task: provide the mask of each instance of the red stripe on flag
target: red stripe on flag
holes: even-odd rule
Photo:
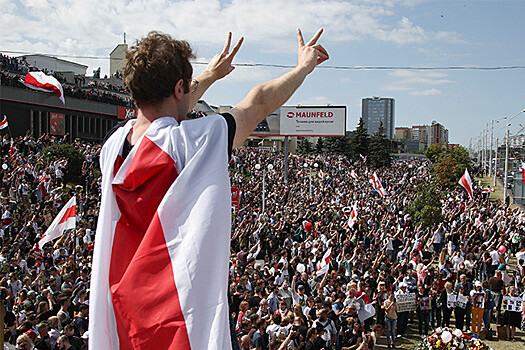
[[[32,74],[27,74],[24,81],[25,83],[39,88],[44,89],[50,92],[55,92],[55,95],[60,98],[61,97],[61,93],[57,86],[54,85],[50,83],[47,83],[43,84],[36,79],[35,78]]]
[[[462,176],[461,180],[464,187],[467,191],[471,199],[472,198],[473,198],[472,190],[467,180],[465,175],[463,176]]]
[[[144,137],[128,169],[123,184],[113,185],[121,215],[115,229],[110,268],[109,281],[121,350],[136,349],[148,350],[159,349],[191,349],[184,317],[181,309],[170,256],[166,244],[164,233],[157,212],[158,205],[173,182],[178,176],[173,159],[148,138]]]
[[[65,222],[70,218],[75,218],[76,216],[76,206],[71,206],[73,207],[68,208],[60,220],[58,224],[64,223]]]

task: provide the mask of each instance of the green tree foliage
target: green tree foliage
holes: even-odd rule
[[[43,158],[45,162],[52,161],[56,161],[66,159],[68,163],[64,171],[63,179],[65,183],[70,183],[79,184],[81,180],[81,175],[82,165],[85,160],[85,158],[83,154],[71,144],[60,144],[46,147],[42,151]]]
[[[324,144],[323,137],[319,137],[316,144],[316,152],[319,154],[324,153],[325,149]]]
[[[420,185],[416,188],[417,192],[416,199],[411,204],[408,209],[412,219],[417,225],[421,224],[425,228],[433,226],[443,221],[442,210],[442,205],[439,191],[435,184],[431,183],[425,183]]]
[[[364,126],[363,118],[360,118],[358,125],[353,135],[350,139],[350,144],[353,155],[354,158],[358,160],[360,154],[366,157],[369,153],[370,139],[367,130]]]
[[[342,136],[340,137],[327,137],[324,143],[326,152],[330,154],[336,154],[350,156],[351,154],[351,150],[348,137]]]
[[[369,160],[372,167],[376,168],[387,167],[391,167],[390,145],[390,141],[386,138],[382,121],[377,131],[370,140],[369,153]]]
[[[312,144],[308,139],[306,136],[298,141],[297,149],[298,153],[302,153],[303,154],[308,153],[312,153],[313,152],[313,148]]]
[[[445,188],[450,188],[458,186],[458,182],[467,167],[471,171],[471,161],[467,151],[463,146],[443,147],[439,144],[430,146],[425,152],[425,155],[433,162],[431,170],[435,180],[439,185]]]

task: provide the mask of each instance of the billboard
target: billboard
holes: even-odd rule
[[[49,116],[49,132],[51,135],[62,136],[65,134],[65,119],[64,114],[56,113],[50,113]]]
[[[252,134],[254,136],[344,136],[346,132],[346,106],[301,106],[294,107],[288,106],[283,106],[277,111],[271,114],[260,123]]]
[[[133,108],[119,107],[117,107],[117,118],[120,119],[129,119],[137,116],[137,110]]]

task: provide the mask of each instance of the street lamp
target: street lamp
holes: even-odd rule
[[[259,171],[262,167],[263,172],[262,177],[262,213],[265,213],[265,170],[261,165],[257,163],[255,166],[255,169]],[[268,171],[274,170],[273,169],[273,164],[268,164],[267,167]]]
[[[310,166],[309,171],[309,195],[311,198],[312,194],[312,169]],[[307,169],[309,165],[305,162],[303,165],[304,168]],[[316,168],[317,169],[319,165],[317,162],[312,165]]]
[[[510,125],[511,125],[510,121],[516,117],[523,113],[525,113],[525,109],[524,109],[518,113],[509,119],[508,119],[506,135],[506,150],[505,165],[505,169],[504,190],[504,200],[506,200],[508,192],[508,188],[507,190],[508,184],[508,145],[510,133]],[[507,120],[507,117],[503,118]]]

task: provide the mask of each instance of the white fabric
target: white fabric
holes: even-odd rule
[[[66,213],[69,208],[76,206],[76,198],[74,195],[66,204],[61,210],[55,218],[38,243],[40,249],[42,249],[45,244],[53,240],[62,236],[65,230],[72,229],[76,229],[76,216],[72,216],[65,221],[61,223],[60,222]]]
[[[228,175],[228,160],[227,149],[228,133],[226,121],[222,116],[215,115],[178,124],[173,118],[165,117],[156,119],[133,148],[113,179],[113,169],[116,158],[122,148],[124,140],[135,121],[130,121],[116,131],[108,140],[102,150],[100,159],[103,176],[101,206],[95,242],[92,282],[92,288],[90,292],[89,349],[120,349],[109,287],[109,269],[115,224],[120,216],[112,185],[123,181],[132,159],[141,141],[146,136],[175,160],[178,176],[166,193],[157,210],[161,222],[172,263],[174,278],[192,349],[231,349],[229,326],[227,292],[229,253],[230,249],[231,193]]]

